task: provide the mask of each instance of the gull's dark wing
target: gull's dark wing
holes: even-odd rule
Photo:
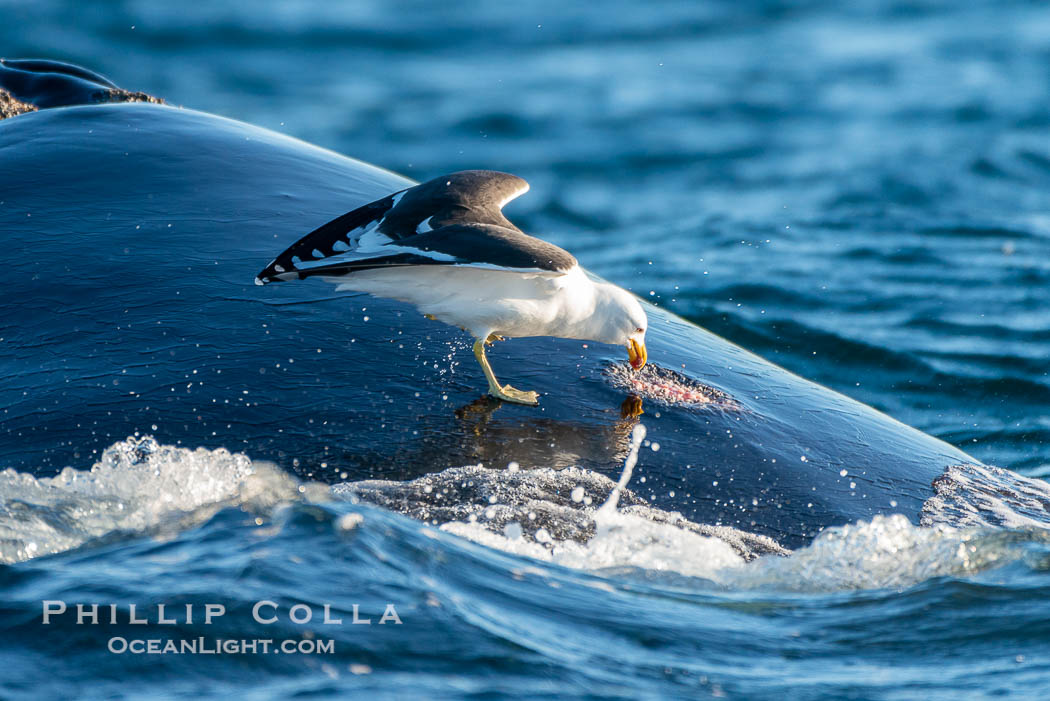
[[[517,272],[566,273],[577,264],[576,259],[564,249],[516,230],[488,224],[462,224],[448,226],[406,238],[384,246],[384,254],[367,257],[352,257],[326,264],[298,268],[275,274],[271,281],[298,279],[315,276],[332,277],[344,276],[365,270],[396,267],[441,265],[482,267]]]
[[[393,265],[478,265],[508,269],[565,272],[577,264],[572,255],[558,247],[523,233],[502,215],[502,206],[529,189],[528,182],[514,175],[492,171],[462,171],[437,178],[393,194],[352,211],[320,227],[291,246],[266,267],[256,278],[259,284],[320,275],[333,276]],[[308,266],[303,264],[337,257],[326,264]]]
[[[379,227],[380,231],[395,239],[399,239],[452,224],[490,224],[505,228],[516,229],[514,225],[502,215],[502,209],[507,203],[529,190],[528,182],[517,176],[496,171],[472,170],[459,172],[435,178],[407,190]]]
[[[559,273],[567,272],[577,264],[576,259],[567,251],[546,241],[528,235],[515,228],[508,228],[491,224],[465,223],[449,225],[397,241],[397,247],[414,249],[429,254],[434,253],[454,258],[458,264],[464,264],[516,270],[537,270]]]

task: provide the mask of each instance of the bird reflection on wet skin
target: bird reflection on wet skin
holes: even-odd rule
[[[474,401],[455,410],[456,418],[463,419],[475,415],[485,415],[486,420],[491,414],[504,405],[503,401],[490,395],[484,395]],[[620,414],[622,419],[628,419],[644,414],[642,398],[632,393],[625,398],[620,407]]]
[[[503,466],[515,461],[521,468],[583,466],[600,469],[622,462],[628,452],[631,432],[643,413],[643,400],[682,408],[694,413],[697,409],[739,412],[740,406],[730,395],[676,370],[651,364],[638,371],[624,363],[613,363],[601,369],[601,374],[609,384],[627,392],[618,409],[607,405],[605,409],[594,406],[585,415],[577,413],[569,418],[522,416],[516,413],[497,415],[496,411],[506,403],[492,396],[484,396],[454,412],[467,459],[479,461],[490,467]]]
[[[492,413],[503,406],[503,401],[490,395],[486,394],[468,404],[461,407],[455,410],[455,416],[459,419],[468,418],[474,416],[483,416],[486,420],[491,417]]]
[[[639,416],[644,413],[642,400],[640,396],[633,394],[627,396],[620,406],[621,418],[626,419]]]
[[[618,410],[609,409],[602,412],[616,418],[608,423],[596,423],[592,421],[569,421],[545,418],[528,420],[518,423],[494,420],[495,413],[506,403],[487,394],[456,410],[455,415],[466,434],[474,437],[473,456],[488,466],[498,466],[516,462],[523,468],[538,467],[564,468],[571,465],[620,463],[629,451],[631,434],[642,412],[642,398],[632,394],[625,398]]]

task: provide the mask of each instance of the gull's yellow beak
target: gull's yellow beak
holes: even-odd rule
[[[644,344],[632,338],[628,342],[628,346],[629,362],[632,368],[636,371],[641,369],[647,363],[647,352]]]

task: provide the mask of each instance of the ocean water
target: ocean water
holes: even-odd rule
[[[880,409],[999,468],[961,468],[924,508],[922,528],[891,514],[832,528],[787,556],[748,533],[714,533],[624,495],[617,510],[603,510],[614,482],[581,470],[535,473],[540,495],[505,466],[437,463],[425,481],[315,485],[251,454],[180,445],[137,435],[57,472],[51,465],[0,472],[0,694],[28,698],[326,697],[352,693],[383,698],[606,697],[852,698],[1044,698],[1050,683],[1046,474],[1050,461],[1050,9],[1028,2],[566,3],[82,3],[0,2],[3,54],[70,60],[174,103],[257,124],[420,179],[468,166],[506,170],[527,177],[533,190],[507,208],[519,226],[570,249],[590,270],[797,373]],[[331,641],[334,652],[313,654],[137,655],[108,652],[109,639],[141,637]],[[70,612],[41,625],[44,600],[119,603],[117,624],[78,625]],[[481,490],[482,500],[443,526],[425,525],[434,498],[457,487]],[[195,607],[195,620],[164,629],[157,623],[156,603]],[[364,492],[420,504],[413,518],[362,502]],[[276,602],[277,623],[258,624],[250,610],[260,599]],[[211,625],[201,624],[205,604],[222,604],[228,612]],[[297,602],[314,612],[306,624],[288,618]],[[147,627],[128,623],[131,603],[152,620]],[[401,620],[378,624],[390,602]],[[323,623],[325,603],[344,624]]]

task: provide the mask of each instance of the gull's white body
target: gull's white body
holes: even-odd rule
[[[493,334],[509,338],[543,336],[621,343],[625,332],[612,324],[623,318],[622,306],[638,304],[633,297],[621,289],[607,283],[593,281],[579,265],[564,274],[539,271],[534,273],[469,266],[447,266],[395,268],[363,271],[347,277],[330,279],[341,290],[352,290],[395,299],[412,304],[423,313],[470,332],[475,338],[484,339]]]

